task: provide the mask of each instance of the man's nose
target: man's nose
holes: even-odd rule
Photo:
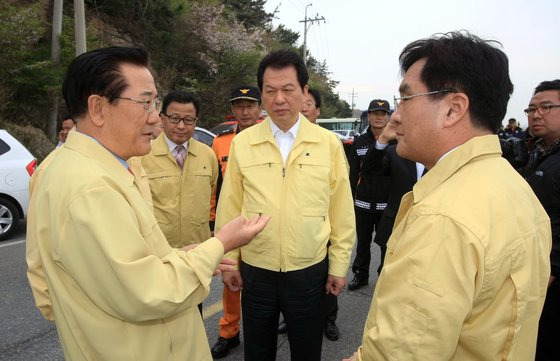
[[[161,121],[160,115],[159,115],[157,111],[154,110],[148,114],[148,123],[151,124],[155,124]]]
[[[282,91],[278,91],[276,94],[275,99],[274,99],[276,104],[281,104],[285,102],[285,98],[283,93]]]

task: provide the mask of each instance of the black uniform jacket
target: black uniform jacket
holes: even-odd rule
[[[528,163],[522,171],[523,175],[531,187],[550,218],[551,223],[552,237],[551,266],[551,274],[556,277],[560,277],[560,145],[549,154],[545,156],[539,157],[536,148],[531,152]],[[523,210],[513,210],[517,212]]]
[[[356,210],[382,213],[387,204],[388,195],[390,184],[390,177],[371,173],[365,175],[362,171],[362,161],[367,152],[376,142],[370,127],[367,131],[355,139],[348,159],[350,168],[350,182]]]
[[[411,191],[417,179],[416,163],[401,157],[396,153],[396,145],[392,144],[383,150],[378,150],[373,145],[364,158],[362,166],[362,174],[366,174],[371,177],[378,176],[390,176],[390,185],[387,206],[383,213],[374,241],[380,245],[385,245],[390,237],[402,197],[406,193]]]

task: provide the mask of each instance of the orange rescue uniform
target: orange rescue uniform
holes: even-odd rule
[[[220,318],[219,323],[220,329],[219,336],[225,338],[234,338],[239,332],[240,310],[240,291],[232,292],[225,286],[223,288],[223,305],[224,315]],[[231,142],[236,134],[240,131],[238,126],[234,129],[226,131],[218,135],[213,141],[212,148],[217,157],[222,177],[225,173],[227,166]],[[221,179],[218,180],[218,193],[221,186]]]

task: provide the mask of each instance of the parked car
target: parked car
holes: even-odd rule
[[[213,134],[218,135],[222,133],[223,132],[233,129],[237,126],[237,121],[233,120],[228,120],[217,125],[210,129],[210,130]]]
[[[213,141],[216,136],[214,133],[206,129],[199,127],[195,127],[195,132],[193,135],[194,139],[195,139],[203,143],[204,143],[210,147],[212,146]]]
[[[349,140],[350,138],[353,142],[354,137],[357,135],[355,131],[353,130],[343,129],[340,130],[331,130],[334,132],[342,136],[341,139],[345,140]]]
[[[26,218],[29,201],[29,180],[35,169],[37,164],[36,160],[30,152],[17,140],[5,130],[0,129],[0,240],[8,239],[18,227],[21,219]]]

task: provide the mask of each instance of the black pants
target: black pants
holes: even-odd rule
[[[357,238],[356,255],[352,267],[352,271],[362,277],[367,278],[369,273],[369,269],[371,258],[371,246],[374,228],[377,230],[377,228],[381,219],[382,213],[378,212],[369,212],[360,210],[355,207],[356,227]]]
[[[323,302],[323,313],[325,316],[325,320],[334,321],[332,322],[336,321],[337,317],[338,307],[338,300],[337,296],[334,295],[329,293],[330,294],[325,295]]]
[[[240,269],[243,280],[242,305],[244,341],[244,352],[246,361],[274,361],[276,357],[279,313],[282,312],[287,325],[291,356],[291,361],[320,361],[324,323],[324,314],[321,305],[325,296],[325,287],[328,269],[328,261],[326,259],[317,264],[301,270],[286,272],[275,272],[252,266],[241,261]]]
[[[559,340],[560,330],[560,279],[556,278],[547,291],[546,299],[544,305],[539,324],[538,336],[537,340],[536,361],[551,361],[560,359],[560,344]]]

